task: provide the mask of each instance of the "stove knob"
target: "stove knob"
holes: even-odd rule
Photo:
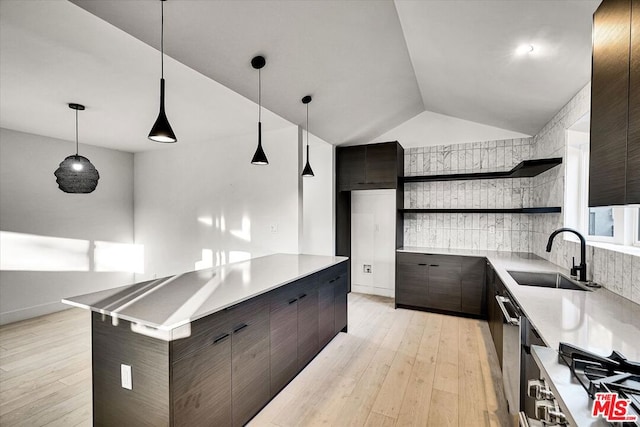
[[[567,421],[566,416],[559,410],[552,410],[548,412],[549,417],[549,421],[556,424],[565,424]]]
[[[543,420],[550,421],[549,416],[549,412],[556,410],[555,406],[552,401],[544,400],[537,400],[535,403],[535,410],[536,418]]]
[[[553,393],[550,388],[549,388],[545,386],[544,387],[540,389],[540,397],[541,399],[550,400],[554,400],[554,396]]]
[[[541,395],[540,393],[541,389],[545,386],[544,380],[528,380],[527,387],[528,392],[528,396],[533,398],[536,399],[541,399]]]

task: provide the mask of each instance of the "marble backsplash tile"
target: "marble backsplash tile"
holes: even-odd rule
[[[593,280],[612,291],[640,304],[640,257],[589,245],[587,251],[588,279]],[[590,85],[586,85],[578,94],[565,105],[533,139],[532,152],[535,158],[552,157],[564,157],[567,143],[567,130],[578,120],[590,111]],[[562,267],[569,268],[572,264],[572,257],[579,261],[580,249],[578,242],[564,240],[563,236],[556,237],[551,253],[545,251],[547,241],[551,232],[564,226],[564,219],[562,214],[531,215],[531,226],[530,247],[532,252]],[[531,179],[530,188],[531,203],[538,206],[564,206],[565,168],[561,165]]]
[[[580,255],[579,243],[557,236],[550,254],[545,251],[547,240],[552,231],[564,226],[563,214],[474,214],[414,213],[405,215],[404,230],[404,244],[410,246],[517,251],[532,252],[562,267],[570,268],[573,256],[578,260]],[[405,176],[501,171],[508,170],[523,160],[529,159],[565,156],[567,129],[590,110],[590,85],[587,85],[555,115],[535,137],[500,141],[490,141],[405,149]],[[532,206],[564,206],[564,164],[533,178],[517,179],[412,183],[405,184],[404,207],[409,208],[514,208]],[[587,252],[588,278],[634,302],[640,303],[640,257],[588,245]]]
[[[523,214],[435,213],[405,214],[404,235],[405,245],[425,247],[530,251],[530,222],[528,216]],[[405,151],[405,176],[484,172],[509,170],[523,160],[531,158],[532,138],[413,148]],[[404,204],[405,208],[446,209],[481,208],[520,208],[530,206],[531,184],[530,178],[405,183]]]

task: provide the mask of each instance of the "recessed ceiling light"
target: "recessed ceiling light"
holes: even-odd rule
[[[530,53],[534,51],[534,46],[530,44],[522,44],[524,45],[520,45],[516,50],[516,52],[518,55],[522,55]]]

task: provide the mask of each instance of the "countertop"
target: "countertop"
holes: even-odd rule
[[[122,319],[135,323],[131,326],[136,332],[167,340],[175,339],[189,333],[188,328],[191,322],[329,267],[347,260],[347,257],[331,256],[275,254],[256,258],[219,267],[190,272],[112,289],[63,299],[63,303],[87,309],[110,316],[115,320]]]
[[[633,302],[604,288],[587,291],[541,288],[518,285],[506,271],[534,271],[559,272],[568,276],[569,271],[533,254],[459,249],[442,249],[411,247],[403,247],[397,251],[449,255],[486,257],[493,266],[497,274],[508,290],[516,299],[519,306],[549,347],[557,351],[560,342],[567,342],[607,357],[615,349],[631,360],[640,360],[640,305]]]

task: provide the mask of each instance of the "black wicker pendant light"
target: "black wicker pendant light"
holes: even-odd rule
[[[164,35],[164,0],[160,0],[161,6],[161,69],[160,92],[160,108],[158,116],[148,136],[148,138],[154,141],[162,143],[172,143],[177,142],[177,139],[166,116],[165,109],[165,86],[163,61],[164,59],[163,43]]]
[[[258,70],[258,76],[259,84],[258,90],[259,94],[258,99],[259,103],[258,126],[258,145],[253,157],[251,163],[255,165],[268,165],[269,163],[265,153],[262,147],[261,138],[261,69],[265,66],[266,62],[265,58],[262,56],[256,56],[251,60],[251,64],[253,68]]]
[[[69,193],[90,193],[94,191],[97,186],[99,178],[99,173],[92,163],[86,157],[78,155],[78,112],[86,108],[82,105],[74,103],[69,103],[68,107],[75,110],[76,136],[76,154],[67,157],[60,163],[59,168],[55,171],[56,181],[62,191]]]
[[[302,98],[302,103],[306,105],[306,134],[307,138],[306,153],[307,158],[305,166],[302,173],[302,177],[313,177],[314,173],[310,165],[309,160],[309,131],[308,133],[309,125],[309,114],[308,112],[309,108],[309,104],[312,100],[311,96],[308,95]]]

